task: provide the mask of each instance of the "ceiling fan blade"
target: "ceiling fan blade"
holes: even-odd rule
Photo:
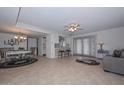
[[[79,30],[85,30],[83,28],[79,28]]]

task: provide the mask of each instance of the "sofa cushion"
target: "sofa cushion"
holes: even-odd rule
[[[124,58],[124,49],[122,49],[121,54],[121,58]]]

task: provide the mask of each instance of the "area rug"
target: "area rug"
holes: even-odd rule
[[[31,59],[26,59],[19,61],[14,61],[8,62],[0,63],[0,69],[3,68],[11,68],[23,66],[31,64],[39,60],[35,58],[29,58]]]
[[[76,60],[76,62],[82,63],[90,65],[99,65],[100,63],[100,61],[99,63],[97,58],[87,57],[78,57]]]

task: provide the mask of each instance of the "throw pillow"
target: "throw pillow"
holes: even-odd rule
[[[113,53],[113,56],[116,57],[121,57],[121,50],[119,50],[115,49]]]

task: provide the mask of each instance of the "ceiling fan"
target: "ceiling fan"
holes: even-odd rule
[[[80,25],[76,23],[70,23],[69,25],[65,26],[65,30],[64,31],[72,32],[72,33],[80,30],[84,30],[81,28],[80,29]]]

